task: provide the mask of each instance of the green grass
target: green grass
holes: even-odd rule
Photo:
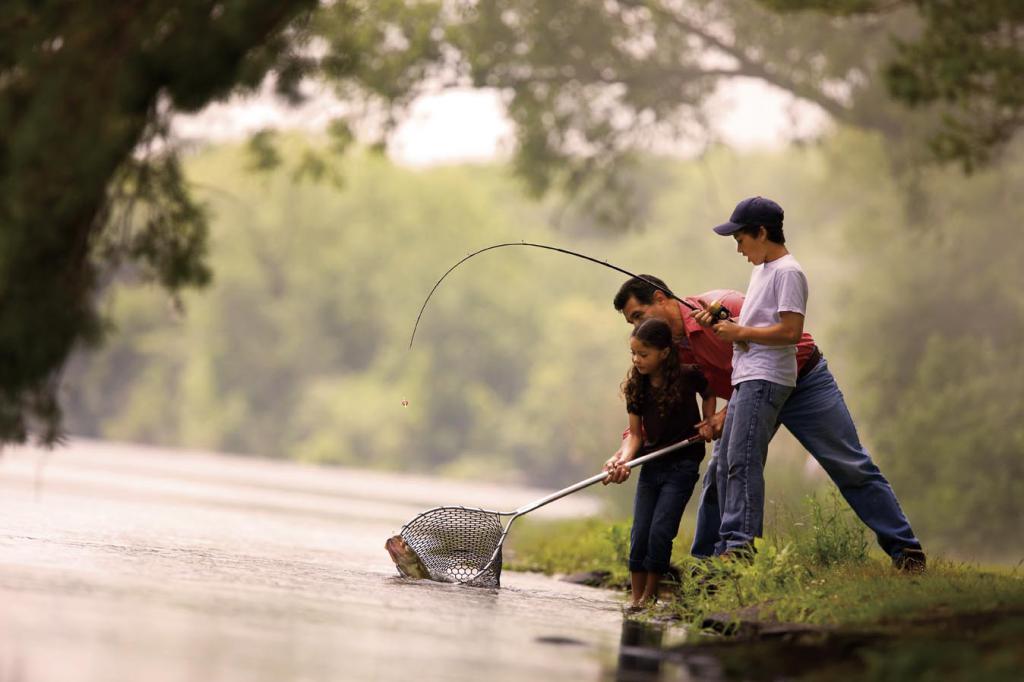
[[[715,561],[707,563],[686,562],[693,574],[686,574],[675,592],[671,608],[688,622],[701,623],[709,614],[746,613],[756,607],[758,619],[837,626],[856,626],[891,625],[926,617],[940,618],[957,614],[1024,609],[1024,579],[1018,574],[999,574],[966,565],[934,560],[925,574],[906,574],[895,571],[886,559],[870,558],[849,562],[833,560],[826,565],[806,561],[792,545],[780,548],[765,543],[750,564]]]
[[[512,570],[542,572],[548,574],[559,574],[589,571],[600,571],[609,573],[608,584],[628,583],[627,559],[629,548],[630,523],[626,521],[610,522],[592,518],[581,520],[546,522],[534,522],[525,520],[517,523],[509,535],[508,548],[505,552],[505,568]]]
[[[873,553],[862,526],[834,494],[823,501],[809,496],[799,513],[785,512],[770,520],[771,527],[750,563],[694,560],[687,555],[691,532],[681,532],[673,551],[673,563],[680,568],[681,579],[663,599],[664,606],[688,623],[701,623],[710,614],[726,614],[785,622],[857,627],[893,626],[925,618],[941,618],[959,614],[1024,610],[1024,576],[1015,570],[987,569],[930,556],[928,570],[921,575],[894,571],[887,557]],[[607,571],[607,585],[620,587],[626,585],[629,523],[589,520],[522,524],[510,536],[510,570],[539,570],[549,574],[585,571]]]

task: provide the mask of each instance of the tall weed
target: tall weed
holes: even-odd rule
[[[783,508],[781,514],[784,520],[781,525],[776,515],[773,531],[768,536],[769,543],[777,549],[791,545],[798,562],[820,567],[827,567],[839,564],[860,564],[867,560],[869,545],[864,526],[833,487],[823,502],[817,495],[806,495],[802,513],[794,514]]]

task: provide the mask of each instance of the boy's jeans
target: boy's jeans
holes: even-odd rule
[[[812,455],[836,484],[844,498],[856,514],[876,535],[879,545],[891,556],[908,547],[921,548],[891,487],[860,442],[854,424],[833,376],[823,358],[814,369],[800,379],[781,411],[780,420]],[[697,527],[691,552],[694,556],[705,557],[712,555],[719,538],[720,514],[716,484],[720,449],[720,440],[715,445],[705,476],[697,517]]]
[[[781,410],[794,388],[763,380],[750,380],[736,385],[730,402],[719,449],[717,477],[718,497],[722,500],[720,538],[715,547],[715,555],[732,550],[751,547],[755,538],[763,534],[764,494],[764,466],[768,445],[775,432]]]

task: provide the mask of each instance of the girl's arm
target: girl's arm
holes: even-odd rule
[[[632,460],[636,455],[642,444],[642,422],[640,416],[630,413],[629,415],[630,434],[624,442],[618,458],[620,465]]]
[[[629,412],[629,435],[623,440],[621,449],[605,463],[603,469],[608,472],[608,476],[601,482],[605,485],[610,482],[621,483],[629,478],[630,469],[623,465],[635,457],[642,444],[642,422],[640,416]]]

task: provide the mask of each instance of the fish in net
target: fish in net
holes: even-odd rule
[[[443,582],[452,582],[484,587],[499,587],[502,564],[501,546],[508,528],[502,526],[501,517],[509,515],[493,511],[456,506],[433,508],[420,514],[402,528],[399,534],[419,558],[433,580]]]
[[[434,508],[421,513],[403,526],[398,536],[416,556],[409,556],[417,566],[422,565],[432,580],[486,587],[499,587],[502,564],[502,545],[514,520],[520,516],[572,493],[604,480],[609,472],[603,471],[598,474],[523,506],[513,512],[501,512],[461,506],[446,506]],[[695,436],[628,462],[624,466],[631,468],[693,444],[701,440],[700,436]],[[503,525],[502,521],[506,516],[509,521]]]

